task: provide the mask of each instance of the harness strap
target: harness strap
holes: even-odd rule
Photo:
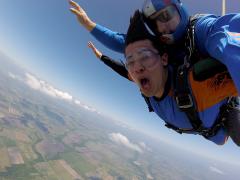
[[[181,111],[185,112],[194,130],[202,129],[202,123],[198,116],[198,114],[195,107],[194,102],[191,91],[190,92],[188,81],[188,77],[189,68],[184,65],[178,68],[176,77],[175,86],[175,91],[174,95],[175,95],[176,102],[178,106]]]
[[[216,120],[212,126],[211,128],[204,128],[204,127],[197,129],[197,130],[193,128],[194,129],[185,129],[179,128],[169,123],[166,123],[165,126],[181,134],[184,133],[193,133],[195,132],[203,136],[208,139],[209,138],[216,135],[219,129],[225,127],[228,120],[228,118],[227,120],[228,114],[231,110],[231,109],[235,107],[238,103],[237,97],[233,97],[229,98],[228,102],[220,107],[220,112]]]
[[[180,134],[185,133],[189,133],[196,132],[192,129],[185,129],[179,128],[169,123],[166,123],[165,125],[166,127],[171,129],[179,133]]]
[[[151,112],[153,112],[154,111],[152,106],[151,105],[149,98],[145,96],[141,93],[141,94],[145,101],[148,107],[148,111]]]
[[[192,61],[191,57],[195,50],[194,37],[194,24],[197,18],[197,17],[193,18],[189,18],[189,26],[187,30],[186,41],[184,42],[186,42],[185,46],[187,47],[186,55],[184,59],[184,64],[178,67],[177,70],[176,79],[174,83],[174,88],[175,92],[174,93],[177,105],[181,111],[185,112],[193,128],[193,131],[197,132],[201,134],[202,134],[205,129],[203,126],[202,122],[199,117],[195,105],[191,90],[190,89],[188,81],[188,76],[189,70],[194,62]]]

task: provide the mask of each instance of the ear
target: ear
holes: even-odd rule
[[[161,61],[162,59],[163,66],[167,66],[168,64],[168,54],[167,53],[163,53],[162,57],[161,55]]]

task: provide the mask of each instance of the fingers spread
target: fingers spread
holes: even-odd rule
[[[74,13],[74,14],[78,14],[78,11],[76,9],[72,8],[70,8],[70,11]]]
[[[88,42],[88,47],[92,48],[91,47],[91,42]]]
[[[92,42],[88,42],[88,47],[92,48],[93,50],[94,46]]]
[[[69,4],[75,8],[77,10],[81,10],[82,8],[75,2],[71,0],[69,2]]]

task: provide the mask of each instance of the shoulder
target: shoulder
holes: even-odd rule
[[[208,51],[205,46],[206,46],[206,42],[213,31],[212,31],[214,28],[216,24],[215,23],[216,21],[219,17],[215,15],[211,14],[206,14],[199,16],[195,21],[194,25],[194,29],[195,33],[194,34],[196,46],[198,47],[200,52],[204,54],[208,54]]]
[[[197,14],[191,17],[196,19],[195,28],[198,30],[202,28],[207,27],[214,25],[214,28],[222,27],[224,25],[228,24],[232,21],[237,20],[235,19],[240,20],[240,13],[230,13],[232,14],[227,14],[223,16],[219,16],[212,14]]]
[[[210,14],[203,14],[197,13],[199,14],[195,14],[191,16],[190,17],[190,22],[197,20]]]
[[[205,27],[216,20],[216,19],[220,17],[212,14],[198,14],[192,17],[193,18],[197,19],[194,21],[196,21],[195,25],[195,29],[198,30],[200,29],[198,28],[202,28]]]

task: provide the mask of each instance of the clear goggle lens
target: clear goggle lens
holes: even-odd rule
[[[146,68],[150,68],[154,66],[158,59],[157,60],[157,55],[158,57],[159,53],[152,50],[143,48],[143,49],[138,50],[138,51],[133,53],[133,54],[126,56],[126,61],[125,65],[127,69],[127,70],[131,71],[133,70],[136,63],[137,62],[139,63]]]

